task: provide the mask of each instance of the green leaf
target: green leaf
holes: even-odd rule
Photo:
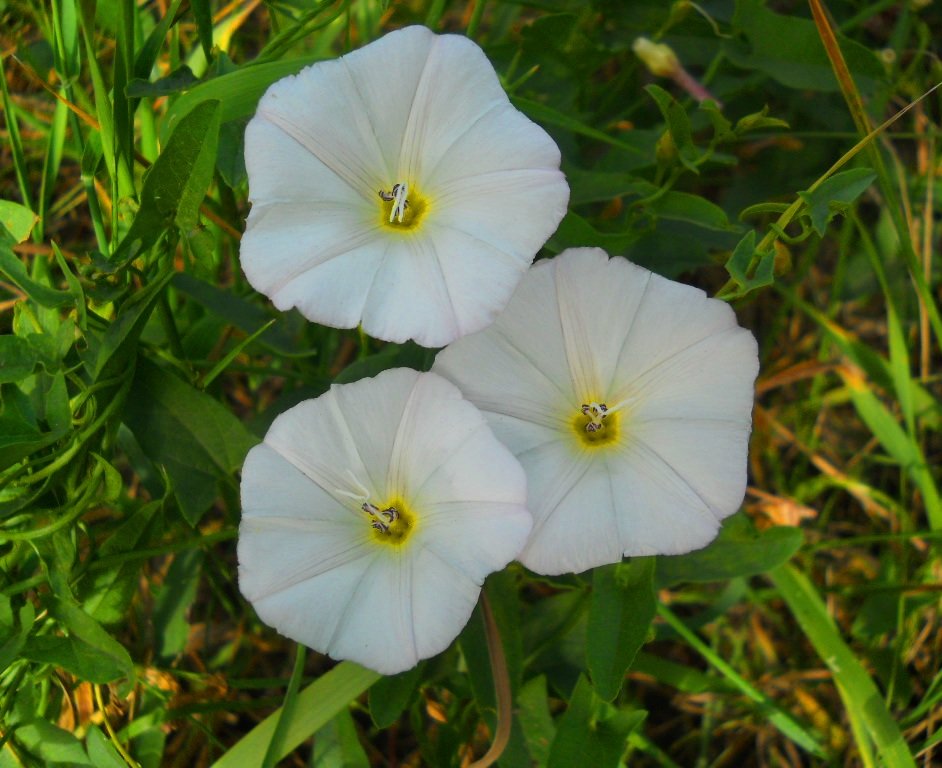
[[[94,725],[89,725],[86,740],[86,747],[91,764],[97,768],[127,768],[127,764],[121,757],[111,742],[102,734],[101,730]]]
[[[756,252],[755,235],[754,230],[749,230],[743,237],[737,245],[725,266],[727,271],[736,283],[739,289],[739,295],[743,295],[755,289],[769,285],[774,282],[774,270],[775,254],[774,250]],[[754,256],[758,256],[758,262],[754,269],[749,270],[754,260]]]
[[[869,168],[856,168],[836,173],[812,191],[803,191],[798,193],[805,203],[814,228],[819,235],[823,236],[829,222],[836,215],[845,211],[873,182],[878,175]]]
[[[271,320],[271,315],[255,304],[187,273],[176,273],[172,281],[173,287],[237,328],[249,335],[256,332]],[[285,329],[283,320],[279,319],[276,325],[263,333],[259,338],[259,342],[280,353],[295,355],[299,354],[298,346]],[[315,354],[317,350],[303,350],[303,354]]]
[[[549,758],[550,751],[556,732],[549,707],[549,697],[546,676],[540,675],[523,685],[516,700],[517,716],[525,739],[528,752],[538,768],[545,768]]]
[[[137,342],[151,313],[162,296],[165,287],[173,273],[166,272],[133,295],[121,305],[118,315],[101,336],[89,335],[87,351],[82,357],[86,369],[93,382],[127,373],[137,355]]]
[[[147,457],[157,464],[165,467],[172,481],[174,493],[185,518],[194,525],[215,499],[219,479],[231,480],[234,472],[240,468],[249,449],[258,441],[231,412],[213,398],[145,359],[140,358],[125,410],[124,421],[134,434]]]
[[[360,742],[353,719],[348,708],[343,710],[315,734],[312,768],[369,768],[370,762]]]
[[[510,571],[504,570],[490,575],[485,586],[495,620],[499,629],[512,690],[516,691],[522,678],[523,646],[520,630],[520,609],[516,578]],[[467,666],[471,686],[478,708],[482,713],[496,710],[497,702],[482,610],[477,606],[465,629],[458,638]]]
[[[566,177],[570,187],[570,205],[578,205],[594,202],[606,202],[618,197],[638,197],[651,195],[658,191],[658,187],[643,179],[632,174],[606,171],[588,171],[572,168],[566,170]]]
[[[2,335],[0,339],[0,383],[14,383],[19,381],[32,373],[38,361],[38,356],[35,350],[27,340],[18,336]]]
[[[390,367],[394,360],[398,357],[399,351],[395,345],[388,345],[379,351],[355,361],[343,369],[334,379],[334,383],[340,384],[354,382],[364,378],[373,377]]]
[[[39,218],[32,210],[20,204],[5,200],[0,200],[0,223],[7,231],[16,243],[21,243],[28,238]]]
[[[138,587],[138,580],[141,566],[139,562],[126,562],[114,567],[90,572],[82,585],[81,594],[85,595],[83,602],[83,609],[98,621],[104,624],[116,623],[124,619],[128,607]],[[98,551],[99,558],[134,551],[157,512],[162,506],[162,501],[152,501],[133,512],[128,519],[111,534]]]
[[[19,726],[14,733],[15,738],[32,754],[43,761],[43,765],[56,765],[67,764],[71,766],[95,766],[87,757],[80,741],[71,733],[62,729],[43,719],[36,719]]]
[[[810,20],[774,13],[765,7],[765,0],[737,0],[733,26],[738,35],[728,39],[722,51],[735,65],[751,70],[759,70],[781,83],[792,88],[816,91],[837,91],[839,87],[824,47],[814,23]],[[883,65],[870,49],[845,37],[838,37],[847,63],[861,88],[870,93],[885,76]]]
[[[134,679],[133,663],[126,649],[113,638],[93,619],[76,604],[52,596],[49,600],[49,612],[64,626],[68,633],[65,637],[44,636],[30,638],[23,651],[23,656],[37,662],[47,663],[64,668],[81,679],[96,683],[107,683],[122,678]]]
[[[18,611],[19,627],[17,631],[11,626],[6,638],[0,645],[0,670],[6,670],[19,655],[32,628],[35,617],[35,610],[31,602],[27,601]],[[10,602],[4,597],[7,607]]]
[[[182,0],[173,0],[166,13],[150,33],[144,44],[139,50],[135,59],[133,71],[136,79],[147,80],[150,75],[171,24],[176,17]]]
[[[730,122],[723,114],[719,105],[712,99],[706,99],[699,104],[699,110],[706,113],[710,120],[714,130],[713,143],[717,144],[725,141],[734,140],[736,137]]]
[[[197,23],[197,32],[204,55],[207,62],[211,61],[213,42],[213,27],[212,14],[208,0],[191,0],[190,5]]]
[[[202,550],[192,549],[176,555],[156,596],[153,614],[153,621],[155,636],[155,649],[156,657],[167,664],[184,652],[190,633],[190,626],[187,620],[187,614],[195,599],[204,557]]]
[[[425,662],[420,662],[417,666],[410,670],[395,675],[382,677],[370,688],[369,697],[369,711],[374,724],[379,728],[387,728],[398,720],[403,712],[408,706],[414,694],[425,667]]]
[[[42,432],[34,425],[15,414],[0,413],[0,470],[5,469],[33,453],[55,442],[65,435],[65,431]]]
[[[183,65],[166,76],[153,82],[146,79],[136,78],[129,82],[125,90],[127,97],[132,98],[159,97],[181,92],[195,86],[199,81],[188,66]]]
[[[650,84],[644,88],[654,100],[661,112],[682,164],[694,173],[699,173],[696,163],[699,156],[697,149],[693,142],[690,120],[685,110],[668,92],[656,85]]]
[[[153,246],[167,229],[175,224],[185,236],[198,225],[200,206],[211,182],[215,165],[220,113],[219,101],[207,101],[200,104],[179,123],[162,152],[144,178],[140,207],[131,227],[110,260],[116,264],[126,263]]]
[[[31,299],[43,307],[54,308],[75,302],[71,292],[67,291],[56,290],[31,278],[28,273],[24,264],[14,253],[6,242],[0,237],[0,275],[13,284]]]
[[[769,106],[764,106],[761,111],[744,116],[737,121],[734,131],[738,137],[752,131],[768,128],[780,129],[787,129],[791,126],[785,121],[777,118],[768,117]]]
[[[610,254],[621,254],[633,243],[639,238],[639,233],[633,230],[622,233],[612,233],[600,232],[584,218],[570,210],[565,216],[550,241],[548,245],[553,251],[559,251],[571,247],[599,247],[604,249]]]
[[[707,674],[703,670],[669,661],[658,656],[640,651],[636,656],[632,665],[632,671],[648,675],[665,685],[690,694],[714,693],[719,694],[728,694],[738,691],[737,687],[722,677],[712,674]]]
[[[730,223],[726,214],[720,207],[698,195],[674,191],[669,191],[645,205],[646,209],[660,218],[687,222],[706,229],[728,232],[739,232],[741,228]]]
[[[741,576],[748,576],[763,573],[789,560],[801,546],[803,539],[802,530],[791,527],[774,527],[758,533],[747,516],[740,513],[725,520],[717,538],[706,548],[686,555],[670,556],[658,556],[656,584],[661,587],[683,582],[700,582],[719,581]]]
[[[933,464],[926,459],[918,440],[904,429],[893,412],[883,403],[859,371],[846,367],[838,371],[844,381],[854,406],[858,414],[883,447],[914,481],[922,493],[931,530],[942,530],[942,499],[933,472]]]
[[[559,721],[548,761],[548,768],[572,768],[576,766],[591,766],[595,768],[617,768],[625,750],[627,737],[642,721],[646,713],[615,708],[595,695],[591,686],[584,676],[580,676],[570,700],[568,709]]]
[[[655,558],[636,558],[627,563],[619,563],[594,569],[593,586],[588,619],[586,655],[587,664],[595,690],[601,698],[611,701],[618,695],[626,672],[645,640],[656,611],[656,600],[653,581],[655,569]]]
[[[756,705],[761,717],[782,732],[781,733],[812,754],[822,759],[827,756],[816,736],[795,720],[792,715],[745,679],[682,621],[661,603],[658,607],[658,615],[692,648],[699,653],[735,687]]]
[[[284,757],[330,721],[354,699],[360,695],[379,679],[379,674],[351,662],[342,662],[320,677],[298,695],[293,717],[285,733],[279,757]],[[212,768],[258,768],[261,764],[281,714],[280,708],[252,730],[214,764]]]

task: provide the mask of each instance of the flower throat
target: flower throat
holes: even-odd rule
[[[374,541],[378,543],[390,545],[399,545],[404,543],[411,533],[415,525],[415,518],[408,508],[399,500],[395,500],[381,507],[365,501],[360,508],[367,514]]]
[[[387,227],[398,230],[410,230],[415,228],[419,225],[427,206],[425,198],[418,194],[405,182],[400,182],[393,185],[390,190],[378,189],[378,195],[381,201],[381,208],[382,224]]]

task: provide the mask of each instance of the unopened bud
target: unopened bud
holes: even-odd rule
[[[653,75],[661,77],[674,77],[680,69],[680,64],[676,55],[670,47],[665,44],[655,43],[644,37],[638,37],[633,44],[632,49]]]

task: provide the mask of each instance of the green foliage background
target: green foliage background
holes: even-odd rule
[[[506,652],[515,715],[502,766],[930,765],[941,759],[942,635],[940,628],[939,363],[938,244],[940,97],[934,92],[875,137],[864,136],[941,81],[942,8],[914,0],[834,0],[828,4],[765,0],[591,0],[306,1],[0,0],[4,129],[0,167],[0,766],[271,766],[459,766],[484,753],[495,725],[495,694],[482,617],[478,612],[449,651],[391,679],[296,648],[259,622],[237,589],[238,469],[278,412],[329,387],[399,365],[428,369],[434,352],[308,324],[296,313],[280,314],[248,286],[238,266],[238,239],[248,207],[241,135],[260,95],[274,80],[410,23],[468,35],[486,50],[514,104],[557,139],[572,190],[570,212],[541,255],[593,244],[729,300],[760,341],[762,359],[747,499],[711,547],[684,557],[641,558],[574,576],[542,578],[513,565],[485,585]],[[631,49],[639,35],[666,43],[714,99],[698,104],[678,81],[648,73]]]

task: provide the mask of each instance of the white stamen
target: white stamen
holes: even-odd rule
[[[602,421],[608,416],[609,410],[605,404],[592,402],[581,406],[582,413],[590,419],[589,423],[585,426],[585,431],[592,433],[597,431],[603,427]]]
[[[398,520],[400,516],[399,512],[395,507],[391,507],[381,510],[375,505],[370,502],[364,502],[361,506],[361,510],[369,515],[371,527],[376,530],[384,534],[389,532],[390,526]]]
[[[408,196],[408,185],[405,183],[400,183],[393,186],[393,199],[394,203],[390,211],[389,222],[392,223],[396,217],[398,222],[402,224],[405,211],[408,205],[407,194]]]
[[[361,483],[350,469],[346,469],[346,474],[347,478],[350,482],[354,490],[350,491],[342,489],[334,489],[334,494],[348,498],[352,500],[361,502],[369,498],[370,494],[367,488]]]

